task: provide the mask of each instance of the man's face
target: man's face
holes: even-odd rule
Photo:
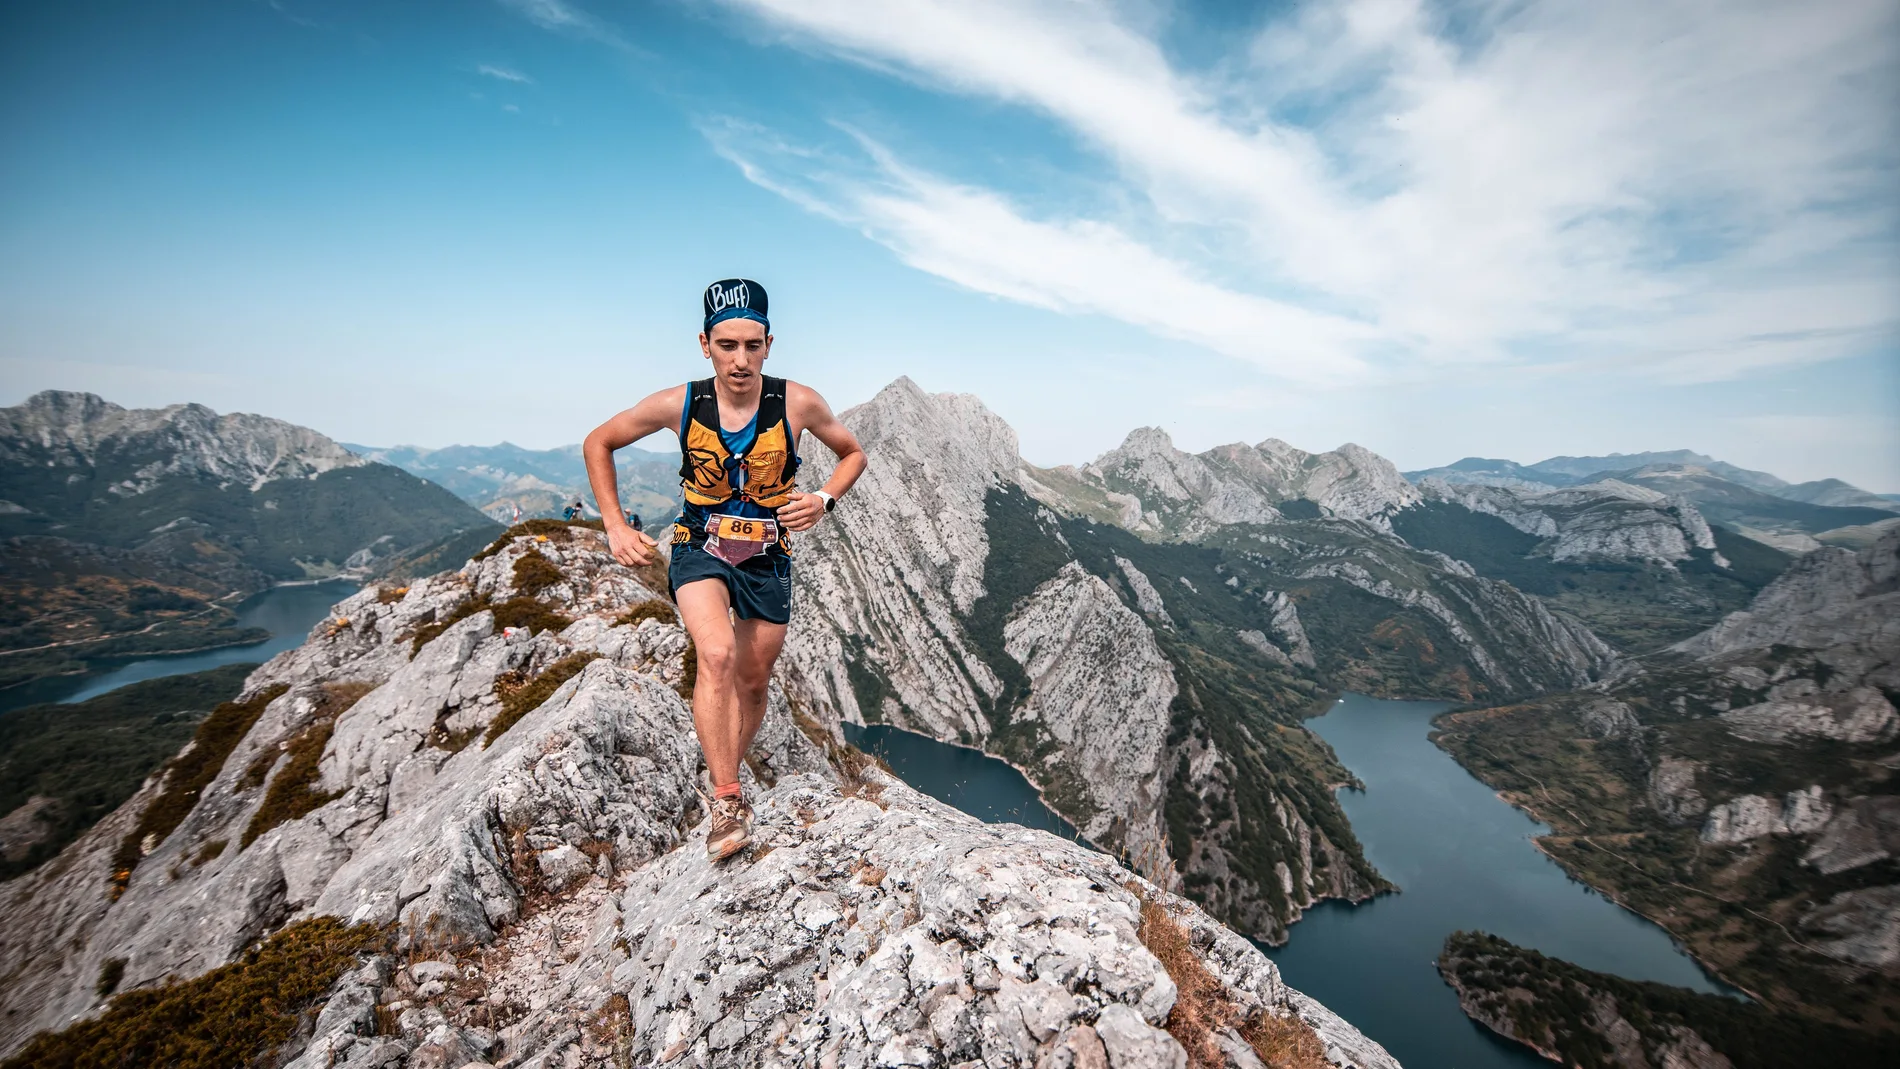
[[[733,388],[748,389],[760,372],[762,363],[769,355],[772,339],[765,331],[765,326],[757,321],[742,318],[726,320],[715,325],[710,333],[700,335],[701,350],[712,362],[716,376]]]

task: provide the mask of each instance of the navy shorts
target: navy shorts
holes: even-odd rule
[[[678,589],[690,582],[714,579],[725,582],[736,617],[740,619],[759,619],[780,625],[789,624],[792,586],[790,557],[775,549],[754,556],[735,567],[704,550],[702,541],[672,545],[668,582],[676,602]]]

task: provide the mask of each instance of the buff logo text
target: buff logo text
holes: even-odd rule
[[[728,308],[736,307],[749,308],[749,287],[742,285],[729,290],[715,285],[712,289],[712,313],[715,314]]]

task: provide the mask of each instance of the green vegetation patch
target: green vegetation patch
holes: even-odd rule
[[[271,1066],[276,1052],[295,1035],[303,1017],[313,1011],[338,978],[365,954],[387,950],[389,939],[385,930],[366,925],[348,926],[334,917],[316,917],[287,927],[246,952],[240,959],[194,979],[118,994],[103,1015],[33,1039],[0,1069],[87,1069],[124,1066],[163,1066],[167,1069],[225,1069]],[[106,970],[101,972],[100,989],[108,989]]]
[[[1449,937],[1437,965],[1461,995],[1461,1002],[1512,1037],[1561,1056],[1565,1064],[1590,1069],[1615,1069],[1623,1065],[1598,1019],[1607,1008],[1631,1025],[1650,1065],[1665,1064],[1664,1050],[1681,1044],[1679,1029],[1693,1033],[1741,1069],[1781,1069],[1788,1066],[1870,1067],[1900,1065],[1900,1035],[1879,1036],[1766,1009],[1761,1005],[1652,982],[1639,982],[1588,970],[1481,932],[1458,932]]]
[[[516,681],[505,675],[496,682],[495,689],[503,707],[490,724],[484,739],[484,749],[546,700],[563,684],[581,672],[587,664],[601,656],[592,650],[568,655],[556,661],[532,679]]]
[[[332,735],[337,718],[374,689],[374,683],[327,683],[322,689],[323,697],[311,721],[292,737],[285,748],[289,759],[271,782],[265,798],[247,826],[240,840],[240,850],[247,847],[261,835],[280,824],[302,817],[340,796],[342,791],[326,792],[316,789],[321,758]]]
[[[234,664],[198,673],[137,682],[80,703],[34,705],[0,714],[0,813],[10,813],[34,798],[41,798],[38,819],[42,836],[0,860],[0,879],[11,879],[53,857],[135,793],[147,777],[192,738],[200,720],[221,703],[237,696],[254,664]]]
[[[217,776],[231,752],[252,727],[267,706],[289,689],[287,684],[276,684],[242,701],[225,701],[196,726],[191,747],[167,763],[160,794],[148,805],[134,829],[124,839],[114,857],[112,880],[114,899],[130,881],[131,873],[146,852],[145,843],[148,838],[154,848],[182,823],[196,805],[202,791]]]

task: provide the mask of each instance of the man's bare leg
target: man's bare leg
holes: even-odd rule
[[[741,715],[735,670],[737,643],[730,611],[729,593],[723,581],[700,579],[678,587],[675,597],[683,624],[696,649],[697,667],[692,706],[695,729],[714,787],[736,783],[744,743],[748,740]]]
[[[772,670],[783,644],[787,629],[786,625],[753,619],[736,621],[735,684],[741,731],[738,753],[742,762],[761,726],[765,713],[768,686]]]
[[[683,624],[695,644],[698,667],[693,700],[694,726],[715,788],[738,782],[740,763],[763,722],[770,673],[784,642],[786,626],[759,620],[731,620],[728,590],[717,580],[703,580],[681,585],[676,594]]]

